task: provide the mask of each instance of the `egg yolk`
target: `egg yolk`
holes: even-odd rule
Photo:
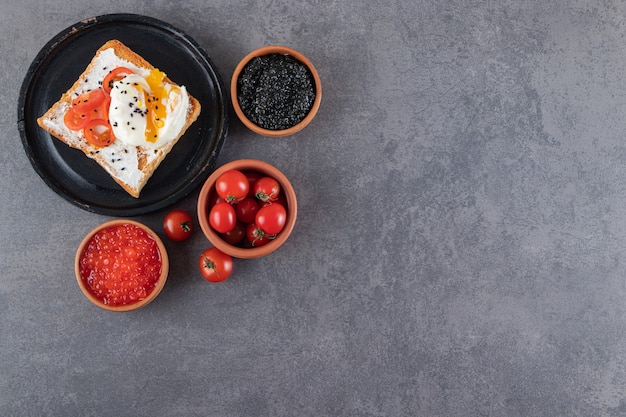
[[[146,80],[150,88],[151,93],[146,98],[147,101],[146,106],[148,113],[147,124],[145,133],[146,141],[153,143],[157,140],[159,131],[164,125],[164,120],[167,113],[165,104],[168,94],[168,92],[164,86],[163,81],[165,77],[165,73],[154,68],[146,78]]]

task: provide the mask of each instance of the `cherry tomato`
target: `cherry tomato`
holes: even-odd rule
[[[191,235],[193,227],[192,219],[189,213],[183,210],[178,209],[168,212],[164,219],[163,228],[166,236],[173,241],[182,241],[188,239]]]
[[[72,102],[72,109],[76,112],[80,114],[88,114],[95,109],[99,108],[104,103],[105,99],[108,95],[100,87],[82,94],[76,98]]]
[[[76,113],[73,109],[69,109],[66,113],[64,117],[64,122],[67,127],[71,130],[77,131],[83,129],[90,120],[87,115]]]
[[[218,195],[226,201],[230,203],[239,201],[246,197],[249,191],[249,183],[245,175],[240,170],[230,170],[223,173],[217,178],[215,186]]]
[[[286,198],[284,193],[280,193],[275,201],[261,202],[261,207],[275,203],[281,204],[282,206],[286,208],[287,207],[287,203]]]
[[[235,210],[232,205],[224,201],[217,204],[212,207],[209,214],[209,223],[213,229],[220,233],[226,233],[231,231],[234,229],[237,220]]]
[[[89,114],[89,119],[102,119],[108,121],[109,119],[109,110],[111,101],[111,97],[108,95],[106,95],[102,103],[97,107],[92,110]]]
[[[260,208],[256,216],[255,221],[259,228],[269,235],[275,235],[282,231],[285,225],[287,217],[285,207],[277,203],[273,203]]]
[[[111,127],[107,121],[103,119],[95,119],[89,121],[83,130],[87,142],[96,147],[104,147],[109,145],[116,140]]]
[[[232,274],[233,266],[233,261],[231,256],[214,247],[212,247],[204,251],[200,256],[198,265],[203,278],[211,282],[220,282],[226,280]]]
[[[254,223],[249,223],[246,228],[246,238],[250,244],[254,247],[259,247],[264,245],[270,242],[270,237]]]
[[[102,88],[105,93],[109,94],[113,86],[113,82],[122,79],[126,75],[132,74],[135,72],[125,67],[117,67],[108,73],[105,77],[102,83]]]
[[[243,241],[245,237],[245,227],[243,223],[237,222],[235,226],[231,231],[224,233],[220,235],[226,242],[232,245],[237,245]]]
[[[217,193],[218,192],[213,192],[209,195],[208,200],[208,207],[212,207],[218,203],[221,202],[226,201],[220,197]]]
[[[276,200],[280,192],[280,185],[277,180],[271,177],[262,177],[255,183],[254,187],[254,191],[255,197],[264,202],[272,201]]]
[[[254,221],[257,213],[259,209],[259,205],[256,200],[252,198],[246,197],[235,205],[235,210],[238,220],[244,223],[250,223]]]
[[[254,186],[257,180],[261,178],[263,175],[255,171],[243,171],[244,174],[248,180],[249,184],[249,190],[248,197],[254,198]]]

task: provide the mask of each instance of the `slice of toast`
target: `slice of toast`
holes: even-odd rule
[[[154,172],[188,128],[199,117],[201,106],[197,99],[188,93],[189,105],[184,126],[175,138],[159,147],[126,145],[119,137],[114,143],[104,147],[96,147],[87,142],[82,130],[71,130],[64,124],[64,116],[71,108],[73,99],[85,92],[100,87],[105,76],[113,69],[120,66],[128,68],[143,76],[147,75],[154,67],[142,57],[117,40],[110,40],[97,50],[92,60],[78,79],[45,114],[37,120],[39,126],[72,148],[80,149],[88,157],[93,159],[104,168],[109,175],[125,190],[137,199],[141,191]],[[164,82],[179,87],[166,76]]]

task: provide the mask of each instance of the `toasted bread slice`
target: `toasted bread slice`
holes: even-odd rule
[[[37,120],[39,126],[72,148],[80,149],[88,157],[98,162],[115,181],[133,197],[138,198],[141,191],[154,172],[189,127],[199,116],[201,109],[200,103],[188,92],[189,103],[185,124],[176,137],[159,147],[126,145],[119,137],[114,143],[104,147],[96,147],[88,143],[82,130],[71,130],[64,124],[64,117],[71,108],[73,99],[84,92],[100,87],[105,76],[113,69],[120,66],[126,67],[143,74],[149,73],[154,67],[142,57],[117,40],[110,40],[97,50],[92,60],[78,79],[45,114]],[[179,87],[166,76],[164,82]]]

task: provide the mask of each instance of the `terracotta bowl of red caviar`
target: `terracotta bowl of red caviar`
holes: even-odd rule
[[[234,111],[243,124],[252,131],[260,135],[270,137],[283,137],[295,134],[304,128],[313,120],[320,106],[322,95],[321,80],[313,64],[302,53],[285,46],[265,46],[251,52],[243,58],[235,68],[231,81],[231,99]]]
[[[117,219],[103,223],[89,232],[81,242],[77,250],[75,260],[75,274],[79,287],[85,296],[95,305],[109,311],[124,312],[142,308],[154,300],[162,290],[167,280],[169,269],[169,262],[166,248],[157,234],[144,224],[133,220]]]
[[[198,221],[204,234],[212,244],[223,252],[233,257],[246,259],[264,257],[275,251],[285,243],[292,232],[296,222],[298,208],[296,196],[293,186],[285,175],[276,167],[266,162],[252,159],[242,159],[227,163],[216,169],[208,178],[201,189],[198,199],[197,210]],[[229,170],[238,170],[247,176],[256,178],[267,177],[274,178],[280,185],[279,199],[275,202],[284,206],[286,213],[286,219],[284,227],[279,233],[272,235],[259,246],[255,246],[246,238],[240,242],[235,244],[227,242],[223,235],[212,228],[209,218],[210,210],[215,203],[216,193],[215,186],[216,182],[221,175]],[[237,202],[231,203],[236,206]],[[253,198],[250,193],[248,197]],[[249,223],[247,226],[252,227]]]

